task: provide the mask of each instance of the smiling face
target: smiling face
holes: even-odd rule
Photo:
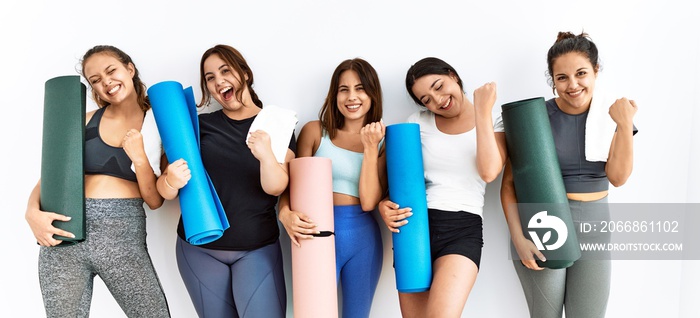
[[[559,108],[566,113],[571,114],[580,114],[586,111],[590,106],[595,86],[595,81],[597,77],[597,72],[586,55],[578,52],[570,52],[557,57],[552,64],[552,68],[553,80],[558,97],[556,99]]]
[[[416,79],[414,84],[411,89],[413,93],[428,110],[438,115],[449,118],[459,115],[463,110],[462,104],[464,99],[464,95],[458,83],[457,77],[453,74],[447,75],[429,74]]]
[[[337,97],[337,106],[340,112],[345,118],[346,121],[353,120],[362,120],[370,109],[372,105],[371,98],[368,96],[357,72],[353,70],[347,70],[340,74]]]
[[[227,111],[236,111],[240,109],[251,100],[247,87],[241,80],[238,74],[217,54],[213,54],[204,61],[203,66],[204,78],[206,82],[206,86],[208,91],[215,100]],[[241,89],[244,91],[239,95]]]
[[[125,65],[112,55],[108,53],[96,53],[91,56],[85,61],[83,72],[85,76],[90,84],[92,89],[100,99],[108,104],[119,104],[129,99],[136,97],[133,81],[135,70],[132,64]]]

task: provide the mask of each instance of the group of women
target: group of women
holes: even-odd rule
[[[296,157],[317,156],[332,159],[337,280],[342,288],[342,317],[368,317],[381,271],[383,252],[380,228],[370,212],[376,209],[388,230],[396,232],[411,219],[412,209],[389,201],[387,191],[382,92],[377,72],[367,61],[359,58],[342,61],[332,74],[328,93],[319,112],[319,120],[304,124],[296,140],[292,134],[283,164],[273,154],[269,134],[262,130],[248,133],[253,121],[264,106],[254,89],[254,75],[242,54],[233,47],[219,44],[205,51],[200,62],[201,106],[210,104],[212,97],[223,109],[199,115],[202,160],[231,224],[220,239],[203,245],[188,244],[180,218],[176,251],[178,268],[199,317],[285,317],[287,304],[278,219],[295,245],[300,246],[320,232],[305,212],[292,210],[287,189],[289,182],[288,163]],[[519,260],[514,260],[532,317],[560,317],[565,307],[567,317],[603,317],[607,302],[610,277],[610,260],[579,261],[567,269],[542,269],[534,260],[542,255],[519,229],[518,211],[508,207],[517,202],[502,123],[491,116],[496,99],[496,83],[487,83],[473,91],[473,101],[469,99],[457,70],[441,59],[430,57],[415,62],[406,73],[406,91],[421,108],[406,121],[420,124],[434,278],[428,292],[398,294],[403,317],[460,317],[479,270],[483,242],[482,221],[485,187],[503,172],[501,199]],[[40,246],[39,275],[46,312],[49,317],[88,316],[94,276],[99,275],[128,317],[170,317],[169,307],[146,247],[144,202],[153,210],[175,197],[191,178],[187,161],[162,155],[160,167],[152,167],[146,155],[141,129],[150,104],[136,66],[128,55],[113,46],[95,46],[82,57],[82,72],[100,109],[87,114],[85,159],[86,241],[56,248],[60,242],[53,235],[72,237],[70,233],[52,226],[53,222],[67,221],[68,217],[40,209],[40,183],[32,190],[25,217]],[[586,214],[592,202],[606,202],[608,183],[619,186],[631,175],[634,102],[621,97],[608,109],[617,127],[606,162],[587,162],[579,139],[585,126],[566,124],[587,118],[600,66],[596,46],[585,33],[578,35],[560,32],[548,55],[548,71],[556,96],[546,102],[573,213]],[[123,228],[135,229],[124,237]]]

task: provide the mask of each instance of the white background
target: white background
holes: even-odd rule
[[[428,55],[443,58],[458,70],[470,100],[474,89],[489,80],[498,83],[497,116],[501,104],[530,97],[553,97],[545,79],[546,53],[559,31],[588,32],[600,49],[604,75],[640,107],[634,122],[641,131],[635,138],[635,168],[626,186],[611,189],[610,202],[684,203],[700,201],[700,145],[700,118],[700,79],[700,17],[689,1],[481,1],[240,1],[7,1],[0,4],[1,67],[0,86],[4,116],[0,116],[2,184],[0,232],[5,239],[0,255],[0,317],[44,317],[37,275],[38,247],[24,219],[27,196],[39,178],[44,82],[51,77],[76,74],[82,53],[96,44],[112,44],[131,54],[147,85],[171,79],[193,87],[199,99],[198,65],[202,52],[218,43],[233,45],[243,53],[255,73],[256,90],[263,102],[297,110],[301,126],[316,118],[334,68],[343,58],[363,57],[377,69],[383,87],[386,124],[399,123],[417,109],[405,91],[403,79],[410,64]],[[615,261],[608,317],[700,317],[700,261]],[[462,317],[527,317],[524,296],[507,253],[508,235],[498,196],[500,178],[488,185],[484,215],[485,242],[481,270]],[[178,272],[174,256],[175,230],[179,212],[176,202],[169,202],[156,211],[148,211],[148,245],[174,317],[196,317]],[[399,309],[392,266],[390,234],[383,228],[385,250],[384,267],[373,306],[371,317],[399,317]],[[125,316],[98,278],[92,304],[92,317],[120,317]],[[283,234],[289,309],[291,315],[289,240]]]

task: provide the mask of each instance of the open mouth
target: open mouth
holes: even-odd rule
[[[361,104],[356,104],[354,105],[346,105],[346,108],[351,111],[355,111],[360,108]]]
[[[440,109],[445,110],[449,109],[451,105],[451,103],[452,97],[450,97],[443,106],[440,107]]]
[[[231,99],[233,95],[234,91],[233,91],[232,87],[226,87],[222,89],[218,92],[222,95],[223,99],[227,101]]]
[[[120,90],[121,86],[122,85],[116,85],[107,92],[109,94],[107,95],[112,95],[116,93],[116,92]]]

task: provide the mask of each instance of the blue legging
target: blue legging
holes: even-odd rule
[[[250,251],[233,251],[208,249],[192,245],[179,238],[176,244],[176,256],[179,270],[194,306],[199,317],[285,317],[286,305],[286,293],[283,269],[283,264],[279,241],[269,245]]]
[[[342,318],[369,317],[372,302],[381,271],[383,259],[383,248],[380,230],[375,219],[370,212],[363,212],[360,205],[351,205],[347,206],[334,206],[335,247],[336,253],[336,274],[342,288]]]

